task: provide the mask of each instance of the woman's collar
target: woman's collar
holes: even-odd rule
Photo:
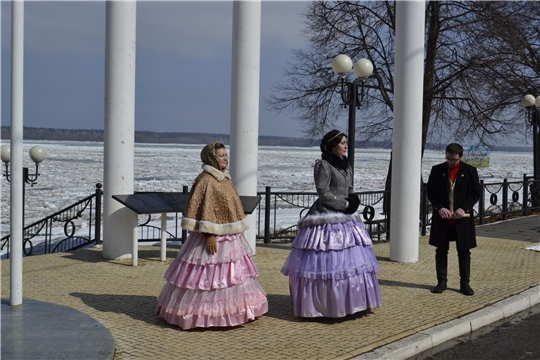
[[[208,173],[213,176],[216,180],[221,181],[227,178],[231,181],[231,177],[227,170],[221,171],[212,166],[203,163],[202,167],[203,171]]]

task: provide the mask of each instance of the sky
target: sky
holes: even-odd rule
[[[231,70],[232,48],[232,1],[137,1],[135,131],[175,132],[230,133]],[[105,23],[106,9],[104,1],[26,1],[24,8],[24,126],[69,129],[104,129],[105,52]],[[265,102],[274,87],[287,81],[283,74],[288,61],[292,60],[292,50],[305,47],[305,39],[301,34],[302,25],[299,15],[306,5],[306,1],[272,1],[262,0],[261,41],[259,135],[302,137],[301,126],[290,113],[280,114],[269,110]],[[11,1],[1,0],[1,125],[10,125],[11,18]]]

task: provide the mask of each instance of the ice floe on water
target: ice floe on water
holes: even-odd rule
[[[23,147],[24,153],[23,157],[24,165],[33,173],[34,165],[27,154],[31,147],[35,145],[43,146],[47,151],[48,155],[39,168],[40,175],[35,186],[26,185],[25,208],[25,224],[36,221],[52,214],[94,193],[96,184],[103,183],[103,142],[51,141],[26,141]],[[164,144],[136,144],[134,158],[134,191],[147,191],[180,192],[184,186],[191,187],[192,182],[201,170],[200,151],[204,145]],[[258,154],[258,191],[263,192],[266,186],[271,186],[273,191],[314,192],[313,173],[313,165],[316,159],[320,158],[319,146],[307,147],[288,147],[260,146]],[[390,149],[357,149],[355,155],[355,191],[374,191],[384,189],[385,182],[390,162]],[[509,181],[521,181],[525,173],[531,175],[533,171],[533,153],[491,151],[490,168],[479,168],[479,175],[486,183],[501,182],[505,177]],[[10,211],[10,197],[9,184],[4,177],[1,182],[1,223],[2,235],[9,233]],[[426,182],[432,166],[444,161],[444,152],[427,150],[422,161],[422,177]],[[298,212],[279,211],[277,222],[294,223],[298,218]]]

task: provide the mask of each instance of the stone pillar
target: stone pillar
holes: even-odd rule
[[[421,165],[422,108],[423,94],[424,39],[425,2],[421,1],[396,1],[396,40],[395,85],[393,136],[390,230],[390,259],[399,262],[414,262],[418,260],[419,240]]]
[[[134,171],[135,105],[135,66],[136,44],[136,1],[107,1],[106,6],[105,103],[104,130],[104,169],[103,192],[103,256],[107,259],[131,258],[136,244],[134,237],[137,223],[137,217],[135,213],[112,198],[112,195],[127,194],[133,194]]]
[[[259,111],[260,48],[261,28],[261,1],[233,1],[232,73],[231,90],[231,115],[230,152],[231,162],[230,171],[232,179],[240,195],[249,196],[256,196],[257,192],[258,133]],[[256,218],[253,214],[248,216],[250,229],[245,232],[248,242],[254,251],[256,242]]]
[[[24,184],[23,171],[23,95],[24,63],[24,1],[12,1],[11,59],[11,135],[10,152],[11,156],[10,167],[10,239],[11,243],[9,248],[10,254],[10,302],[11,306],[22,305],[23,301],[23,269],[22,265],[23,249],[23,208],[24,204],[23,191]]]

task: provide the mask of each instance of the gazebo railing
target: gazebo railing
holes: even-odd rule
[[[23,247],[24,255],[32,255],[68,251],[95,244],[101,244],[101,230],[102,214],[101,205],[102,195],[101,184],[97,184],[95,193],[56,213],[24,227],[23,234]],[[272,187],[266,187],[264,192],[258,192],[261,200],[254,212],[257,220],[256,239],[267,244],[272,242],[289,241],[296,237],[298,220],[304,217],[317,197],[316,192],[292,192],[272,191]],[[513,216],[523,216],[540,211],[540,182],[525,174],[522,181],[487,183],[481,180],[482,194],[480,199],[473,209],[478,224],[484,224],[488,219],[505,220]],[[360,199],[360,212],[367,229],[374,241],[388,240],[391,220],[383,209],[391,205],[389,201],[383,206],[384,199],[390,199],[390,191],[376,191],[356,192]],[[138,237],[140,241],[161,241],[161,228],[150,223],[153,215],[139,216]],[[421,193],[419,226],[421,235],[426,235],[431,222],[432,210],[426,195],[425,187],[421,186]],[[175,225],[167,229],[166,240],[183,242],[186,238],[186,233],[180,227],[182,213],[168,214],[175,219]],[[10,234],[0,238],[0,248],[3,250],[10,247]],[[62,229],[62,233],[56,233],[58,229]]]

